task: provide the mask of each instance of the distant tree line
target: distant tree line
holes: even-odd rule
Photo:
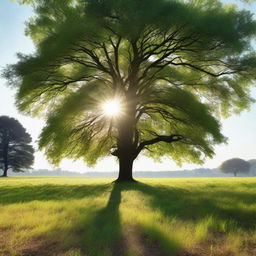
[[[207,168],[200,168],[191,170],[163,171],[134,171],[134,177],[139,178],[183,178],[204,177],[229,177],[233,174],[220,172],[218,168],[211,169]],[[118,174],[118,170],[109,172],[105,171],[90,171],[81,173],[75,171],[63,170],[59,168],[50,170],[46,169],[38,169],[28,170],[24,172],[16,173],[9,172],[9,176],[28,176],[47,177],[51,177],[55,176],[62,177],[71,177],[100,178],[116,178]],[[244,177],[249,177],[256,176],[256,173],[250,172],[248,173],[241,173],[240,175]]]

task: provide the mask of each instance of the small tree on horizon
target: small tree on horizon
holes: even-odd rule
[[[7,116],[0,116],[0,168],[3,172],[3,177],[7,177],[7,173],[10,168],[14,172],[21,172],[25,169],[31,168],[34,160],[34,155],[33,157],[34,150],[32,146],[30,145],[31,141],[31,137],[26,131],[22,125],[15,119]]]
[[[250,170],[250,163],[242,159],[238,158],[234,158],[225,161],[221,164],[220,169],[223,173],[233,173],[236,178],[237,174],[238,173],[248,173]]]
[[[179,164],[185,161],[201,164],[205,158],[214,156],[214,145],[225,142],[218,118],[242,111],[250,106],[251,100],[249,92],[255,78],[256,57],[251,45],[251,39],[256,35],[256,25],[251,12],[239,10],[233,5],[224,5],[218,0],[191,1],[153,0],[68,0],[62,1],[34,1],[35,16],[27,24],[27,34],[33,39],[36,50],[32,55],[19,55],[19,62],[8,67],[5,72],[5,77],[18,89],[17,102],[19,110],[35,116],[40,116],[46,119],[46,125],[41,133],[39,145],[53,164],[58,164],[63,158],[82,159],[90,165],[95,164],[97,160],[111,154],[117,157],[119,164],[119,181],[133,181],[132,171],[133,162],[141,152],[148,156],[158,160],[163,156],[168,156]],[[122,108],[122,114],[114,117],[106,116],[100,107],[107,99],[118,99]]]

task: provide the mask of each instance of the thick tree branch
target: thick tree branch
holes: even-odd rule
[[[136,156],[137,157],[142,150],[147,146],[152,145],[159,142],[163,142],[170,143],[180,141],[184,139],[184,136],[183,136],[179,134],[173,134],[169,136],[160,135],[153,139],[145,141],[142,141],[139,145],[137,149]]]

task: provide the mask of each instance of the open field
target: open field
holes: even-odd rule
[[[15,255],[38,256],[90,256],[124,255],[137,256],[166,256],[170,255],[179,256],[209,256],[256,255],[256,178],[168,179],[141,179],[139,183],[131,184],[113,184],[111,180],[103,179],[65,178],[13,178],[0,179],[0,255],[9,256]]]

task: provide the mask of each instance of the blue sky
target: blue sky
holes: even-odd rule
[[[213,168],[219,166],[223,160],[235,157],[239,157],[247,160],[248,159],[256,158],[255,141],[256,143],[256,105],[253,105],[250,112],[244,112],[238,116],[234,116],[226,120],[222,120],[224,135],[228,137],[229,141],[227,145],[221,145],[216,147],[216,154],[214,158],[206,161],[203,167]],[[0,62],[0,68],[3,68],[6,64],[15,63],[17,52],[30,53],[34,50],[31,40],[24,35],[25,27],[24,22],[33,15],[32,9],[28,6],[21,6],[7,0],[0,0],[0,35],[1,33],[0,46],[1,53]],[[15,101],[14,97],[15,91],[6,86],[6,81],[0,78],[0,115],[8,115],[14,117],[19,120],[31,135],[32,135],[35,147],[37,138],[43,126],[44,122],[41,120],[22,115],[18,113],[15,107]],[[101,161],[93,168],[88,168],[85,163],[80,161],[74,162],[71,160],[64,160],[60,167],[66,169],[83,172],[88,171],[113,171],[118,169],[118,165],[114,158],[110,157]],[[176,166],[172,160],[165,159],[160,163],[156,163],[152,160],[143,157],[139,157],[134,166],[134,170],[173,170],[199,168],[202,166],[185,164],[181,167]],[[37,152],[35,161],[34,168],[52,168],[44,156],[42,152]],[[247,8],[256,14],[256,4],[250,6],[244,5],[239,5]],[[222,2],[235,2],[226,0]],[[256,89],[253,94],[256,96]]]

